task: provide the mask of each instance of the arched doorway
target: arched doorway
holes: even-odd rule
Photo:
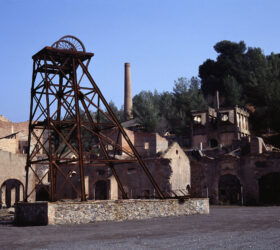
[[[108,183],[106,181],[102,180],[95,182],[95,199],[98,200],[104,200],[108,199]]]
[[[223,204],[240,204],[241,198],[241,194],[240,196],[241,191],[241,187],[239,179],[234,175],[228,174],[224,175],[222,175],[219,180],[219,202]]]
[[[280,173],[271,173],[261,177],[259,180],[259,193],[260,203],[265,204],[275,204],[279,205],[280,203]]]
[[[11,207],[12,206],[16,203],[23,200],[23,193],[24,187],[23,185],[19,180],[15,179],[8,179],[2,184],[1,189],[1,206]]]

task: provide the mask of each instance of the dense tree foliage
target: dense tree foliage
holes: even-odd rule
[[[155,131],[163,133],[167,131],[178,134],[185,134],[190,121],[190,111],[194,109],[202,109],[206,108],[206,103],[200,89],[200,83],[199,79],[194,77],[189,80],[186,78],[180,78],[176,81],[174,83],[173,91],[160,93],[156,91],[153,93],[149,91],[143,91],[133,97],[133,111],[134,117],[137,117],[144,125],[147,131]]]
[[[210,59],[206,60],[199,68],[199,73],[202,83],[202,90],[205,96],[209,96],[214,95],[215,90],[219,90],[223,100],[222,106],[232,106],[237,105],[250,107],[252,112],[251,117],[253,128],[257,134],[271,129],[279,131],[280,125],[280,97],[280,76],[279,72],[280,68],[280,59],[279,55],[275,55],[265,56],[260,48],[248,48],[243,41],[238,43],[227,41],[220,41],[213,47],[218,54],[216,61]]]
[[[123,105],[119,110],[113,101],[112,100],[108,103],[111,109],[119,121],[122,122],[125,120],[124,117],[124,109]]]
[[[225,97],[230,97],[225,99],[224,105],[228,106],[237,105],[243,105],[247,103],[254,103],[258,98],[256,95],[256,90],[259,85],[265,78],[265,73],[267,65],[267,59],[259,48],[247,48],[244,42],[236,43],[228,41],[221,41],[214,46],[214,48],[218,54],[217,60],[216,61],[209,59],[204,62],[199,68],[199,75],[202,81],[202,89],[205,96],[214,95],[215,91],[219,90],[220,94]]]
[[[141,91],[138,95],[134,96],[133,101],[133,116],[139,119],[142,123],[147,131],[156,131],[157,127],[158,127],[160,118],[159,101],[160,97],[156,90],[153,94],[151,91]]]

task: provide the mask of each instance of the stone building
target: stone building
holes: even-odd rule
[[[187,186],[190,185],[190,164],[188,158],[180,146],[176,143],[169,145],[167,140],[156,133],[149,133],[126,130],[126,132],[139,153],[143,158],[148,168],[160,187],[166,194],[171,196],[188,194]],[[13,123],[2,117],[0,128],[0,154],[1,158],[0,167],[1,206],[11,206],[16,202],[23,199],[23,192],[25,184],[26,146],[27,146],[28,122],[20,123]],[[108,167],[99,167],[93,166],[85,168],[85,176],[86,190],[88,199],[116,199],[122,197],[116,181]],[[140,166],[135,163],[130,163],[116,166],[116,170],[121,180],[128,198],[151,198],[156,197],[155,191]],[[35,166],[36,173],[40,178],[44,177],[30,198],[32,200],[48,200],[48,195],[49,183],[48,166],[40,165]],[[73,188],[69,183],[63,183],[64,179],[58,172],[57,181],[57,186],[63,186],[59,199],[65,199],[76,198],[76,193]],[[74,166],[65,166],[65,173],[70,175],[71,181],[78,186],[79,182],[79,170]],[[29,173],[31,182],[28,189],[33,189],[37,180],[34,176],[34,173]],[[129,148],[123,137],[120,137],[118,143],[125,148]],[[107,135],[115,140],[116,134],[114,130],[110,130]],[[33,143],[31,150],[36,146]],[[120,159],[125,156],[119,155]]]
[[[0,115],[0,149],[9,152],[16,154],[25,154],[27,149],[28,129],[28,122],[13,123],[4,117]]]
[[[262,138],[251,136],[248,121],[249,113],[245,110],[238,107],[232,108],[210,108],[206,111],[192,111],[192,117],[193,121],[192,126],[192,149],[186,151],[191,159],[191,178],[192,195],[195,197],[209,197],[212,204],[245,204],[249,205],[258,204],[280,204],[280,151],[272,146],[267,145],[263,142]]]
[[[202,111],[192,111],[192,128],[191,132],[192,142],[192,148],[204,148],[222,146],[227,146],[233,144],[234,141],[239,140],[243,137],[250,136],[249,125],[248,121],[249,113],[245,110],[236,106],[237,107],[231,108],[223,108],[215,109],[210,107],[206,110]]]
[[[25,181],[26,174],[25,171],[26,159],[25,155],[19,154],[15,154],[6,151],[0,150],[0,160],[1,158],[0,167],[0,207],[8,207],[13,206],[15,202],[21,201],[23,200]],[[35,181],[33,174],[29,172],[29,177],[33,185],[28,187],[30,192],[34,186],[34,181]],[[35,198],[34,194],[31,198],[31,200]]]
[[[14,123],[2,116],[0,116],[0,181],[0,207],[11,207],[14,203],[23,199],[26,173],[25,172],[27,146],[28,122]],[[35,182],[32,175],[30,172],[30,178],[31,182]],[[34,186],[34,184],[28,188],[31,190]],[[30,198],[34,198],[34,196]]]
[[[162,137],[155,133],[134,132],[126,130],[126,132],[142,157],[147,167],[157,183],[166,196],[176,196],[189,195],[189,188],[191,184],[190,179],[190,163],[188,157],[179,145],[175,142],[168,146],[168,141]],[[117,199],[122,198],[122,194],[118,187],[117,182],[112,173],[110,168],[105,166],[85,166],[85,189],[88,200],[105,199]],[[132,199],[147,198],[158,198],[157,194],[145,173],[137,163],[132,162],[114,166],[125,191],[128,198]],[[77,193],[70,183],[66,183],[62,175],[58,173],[57,178],[57,189],[63,184],[63,188],[56,199],[78,199]],[[67,165],[62,168],[65,174],[69,175],[72,183],[78,188],[80,183],[79,176],[79,168],[75,165]],[[46,199],[47,193],[41,189],[41,196],[37,195],[38,200]],[[125,139],[120,137],[119,144],[125,147]],[[107,133],[111,138],[115,135],[114,131]],[[44,184],[48,187],[48,180],[46,177]],[[125,156],[119,155],[120,160]],[[41,176],[45,173],[42,171]]]

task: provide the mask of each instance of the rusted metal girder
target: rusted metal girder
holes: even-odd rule
[[[114,165],[117,165],[133,162],[138,163],[150,181],[160,198],[165,197],[150,172],[108,104],[88,70],[89,63],[94,54],[86,52],[84,46],[79,39],[72,36],[66,36],[54,43],[52,47],[46,47],[33,56],[33,69],[32,78],[28,148],[26,170],[26,178],[25,201],[36,191],[36,186],[32,190],[28,191],[30,170],[34,175],[36,185],[42,185],[44,179],[48,174],[50,181],[49,189],[43,186],[49,194],[51,202],[57,200],[66,183],[70,185],[82,201],[86,201],[84,172],[86,166],[107,166],[115,177],[123,198],[128,198]],[[79,173],[79,187],[71,181],[69,174],[64,170],[68,167],[76,168]],[[48,171],[42,176],[38,176],[35,166],[45,166]],[[129,146],[125,148],[119,142],[121,135]],[[58,174],[63,177],[63,183],[58,183],[57,178]],[[107,131],[115,131],[116,136],[110,137]],[[90,145],[84,145],[89,139]],[[117,152],[123,156],[118,157]]]

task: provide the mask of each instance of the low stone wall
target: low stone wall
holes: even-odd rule
[[[48,203],[48,224],[75,224],[90,223],[98,221],[118,221],[138,219],[145,219],[157,217],[175,216],[197,214],[209,214],[209,199],[190,199],[180,202],[174,199],[166,200],[121,200],[113,201],[109,200],[103,201],[73,202],[62,202]],[[25,214],[16,214],[16,217],[28,216],[25,210]],[[26,203],[18,203],[18,206],[26,205]],[[33,203],[29,203],[31,208]],[[20,212],[20,209],[16,210]]]

